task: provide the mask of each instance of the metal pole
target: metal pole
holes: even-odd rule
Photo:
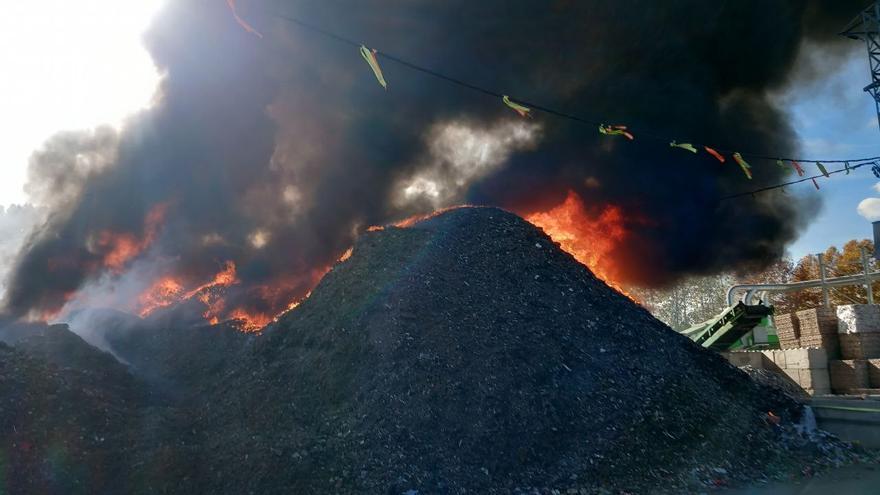
[[[865,283],[867,299],[867,304],[874,304],[873,297],[872,283],[869,277],[869,267],[867,250],[863,246],[860,251],[861,251],[861,259],[865,275]]]
[[[863,20],[867,33],[865,39],[868,46],[869,63],[872,74],[872,84],[867,87],[875,86],[868,92],[875,99],[875,106],[878,118],[878,125],[880,125],[880,92],[876,85],[880,78],[878,78],[878,71],[880,71],[880,65],[878,65],[878,46],[878,38],[880,23],[880,1],[876,1],[873,6],[873,16],[863,13]]]
[[[829,294],[829,289],[826,283],[826,273],[824,260],[822,253],[816,255],[818,259],[820,272],[820,279],[822,284],[823,300],[825,307],[830,307]]]
[[[875,259],[880,260],[880,221],[872,222],[874,243],[874,251],[873,255]]]

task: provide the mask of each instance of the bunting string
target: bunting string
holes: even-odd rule
[[[772,185],[741,193],[731,195],[720,198],[721,201],[726,200],[749,196],[768,191],[778,189],[808,181],[812,181],[814,185],[818,188],[815,179],[825,177],[843,172],[849,174],[851,170],[855,170],[864,166],[872,165],[872,169],[876,177],[880,178],[880,166],[876,162],[880,157],[871,157],[860,163],[854,165],[847,163],[846,167],[831,171],[827,171],[827,175],[821,174],[809,177],[805,177],[784,183]],[[862,161],[860,160],[851,160],[854,161]]]
[[[372,69],[375,76],[383,88],[387,89],[384,76],[379,65],[380,58],[409,69],[500,100],[507,106],[522,117],[533,117],[533,110],[597,128],[601,134],[609,136],[621,135],[633,142],[635,135],[642,136],[667,143],[672,147],[680,148],[698,155],[700,148],[721,163],[725,163],[727,154],[739,165],[748,180],[753,178],[753,167],[745,159],[770,161],[787,168],[786,163],[790,164],[799,177],[798,179],[720,198],[726,200],[754,195],[811,180],[818,189],[818,184],[815,179],[824,178],[843,172],[847,174],[866,165],[871,165],[875,176],[880,177],[880,156],[844,159],[810,159],[778,156],[727,149],[695,142],[681,143],[656,134],[639,129],[635,130],[625,125],[609,125],[517,97],[512,97],[499,91],[484,87],[418,64],[389,53],[373,48],[366,48],[365,44],[330,31],[297,18],[275,13],[271,16],[341,43],[357,48]],[[815,163],[821,174],[813,176],[806,176],[801,163]],[[826,168],[826,164],[844,164],[843,168],[831,171]],[[234,0],[229,2],[234,12]],[[253,30],[245,23],[246,29]],[[236,21],[241,22],[236,14]]]

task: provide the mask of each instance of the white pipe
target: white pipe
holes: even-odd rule
[[[823,287],[823,281],[821,280],[811,280],[781,284],[747,284],[735,285],[729,288],[727,296],[728,305],[733,305],[735,292],[746,290],[746,295],[742,299],[745,304],[751,305],[755,294],[760,291],[771,293],[780,293],[791,292],[810,288]],[[828,278],[824,282],[824,286],[831,287],[853,285],[861,285],[869,281],[880,280],[880,271],[867,274],[859,274]]]

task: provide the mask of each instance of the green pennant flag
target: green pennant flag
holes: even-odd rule
[[[733,157],[739,165],[748,179],[751,180],[752,178],[751,167],[743,158],[739,152],[733,153]]]
[[[670,142],[670,147],[675,147],[683,149],[691,152],[695,154],[699,151],[691,144],[689,143],[678,143],[675,141]]]
[[[369,49],[363,45],[361,45],[360,50],[361,55],[371,68],[376,78],[382,87],[387,90],[387,84],[376,56],[377,50],[373,49],[374,50]]]
[[[830,176],[827,170],[822,163],[818,162],[816,162],[816,164],[821,173],[826,177],[830,177]]]
[[[522,117],[530,117],[531,109],[527,107],[512,101],[507,95],[503,95],[502,99],[505,104],[516,112]]]
[[[599,132],[604,135],[621,135],[625,136],[628,140],[634,140],[634,136],[629,132],[627,131],[627,127],[622,125],[611,125],[599,124]]]

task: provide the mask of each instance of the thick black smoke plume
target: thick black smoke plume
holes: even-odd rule
[[[13,315],[38,315],[60,309],[82,287],[134,270],[147,280],[173,272],[190,288],[208,280],[230,260],[236,262],[238,280],[225,306],[276,311],[307,291],[317,274],[351,244],[358,229],[461,202],[496,205],[524,213],[553,207],[572,189],[592,207],[612,203],[633,214],[633,238],[615,254],[631,281],[658,285],[685,274],[764,264],[779,256],[818,205],[771,194],[718,204],[718,197],[780,181],[786,173],[771,163],[755,163],[755,180],[749,183],[735,167],[670,151],[666,143],[601,139],[595,128],[541,114],[531,121],[522,120],[499,101],[384,61],[389,90],[383,91],[354,48],[274,18],[271,13],[297,17],[448,74],[571,113],[645,129],[685,141],[717,143],[720,147],[787,155],[796,152],[792,128],[767,94],[788,84],[799,48],[806,41],[828,43],[865,1],[742,0],[734,2],[678,1],[534,1],[486,0],[238,2],[240,13],[266,35],[262,40],[238,27],[222,0],[171,0],[147,36],[148,47],[165,77],[152,108],[133,118],[119,134],[106,130],[57,136],[32,158],[30,191],[53,207],[48,221],[29,238],[9,279],[4,307]],[[118,235],[127,235],[142,253],[113,263]]]

